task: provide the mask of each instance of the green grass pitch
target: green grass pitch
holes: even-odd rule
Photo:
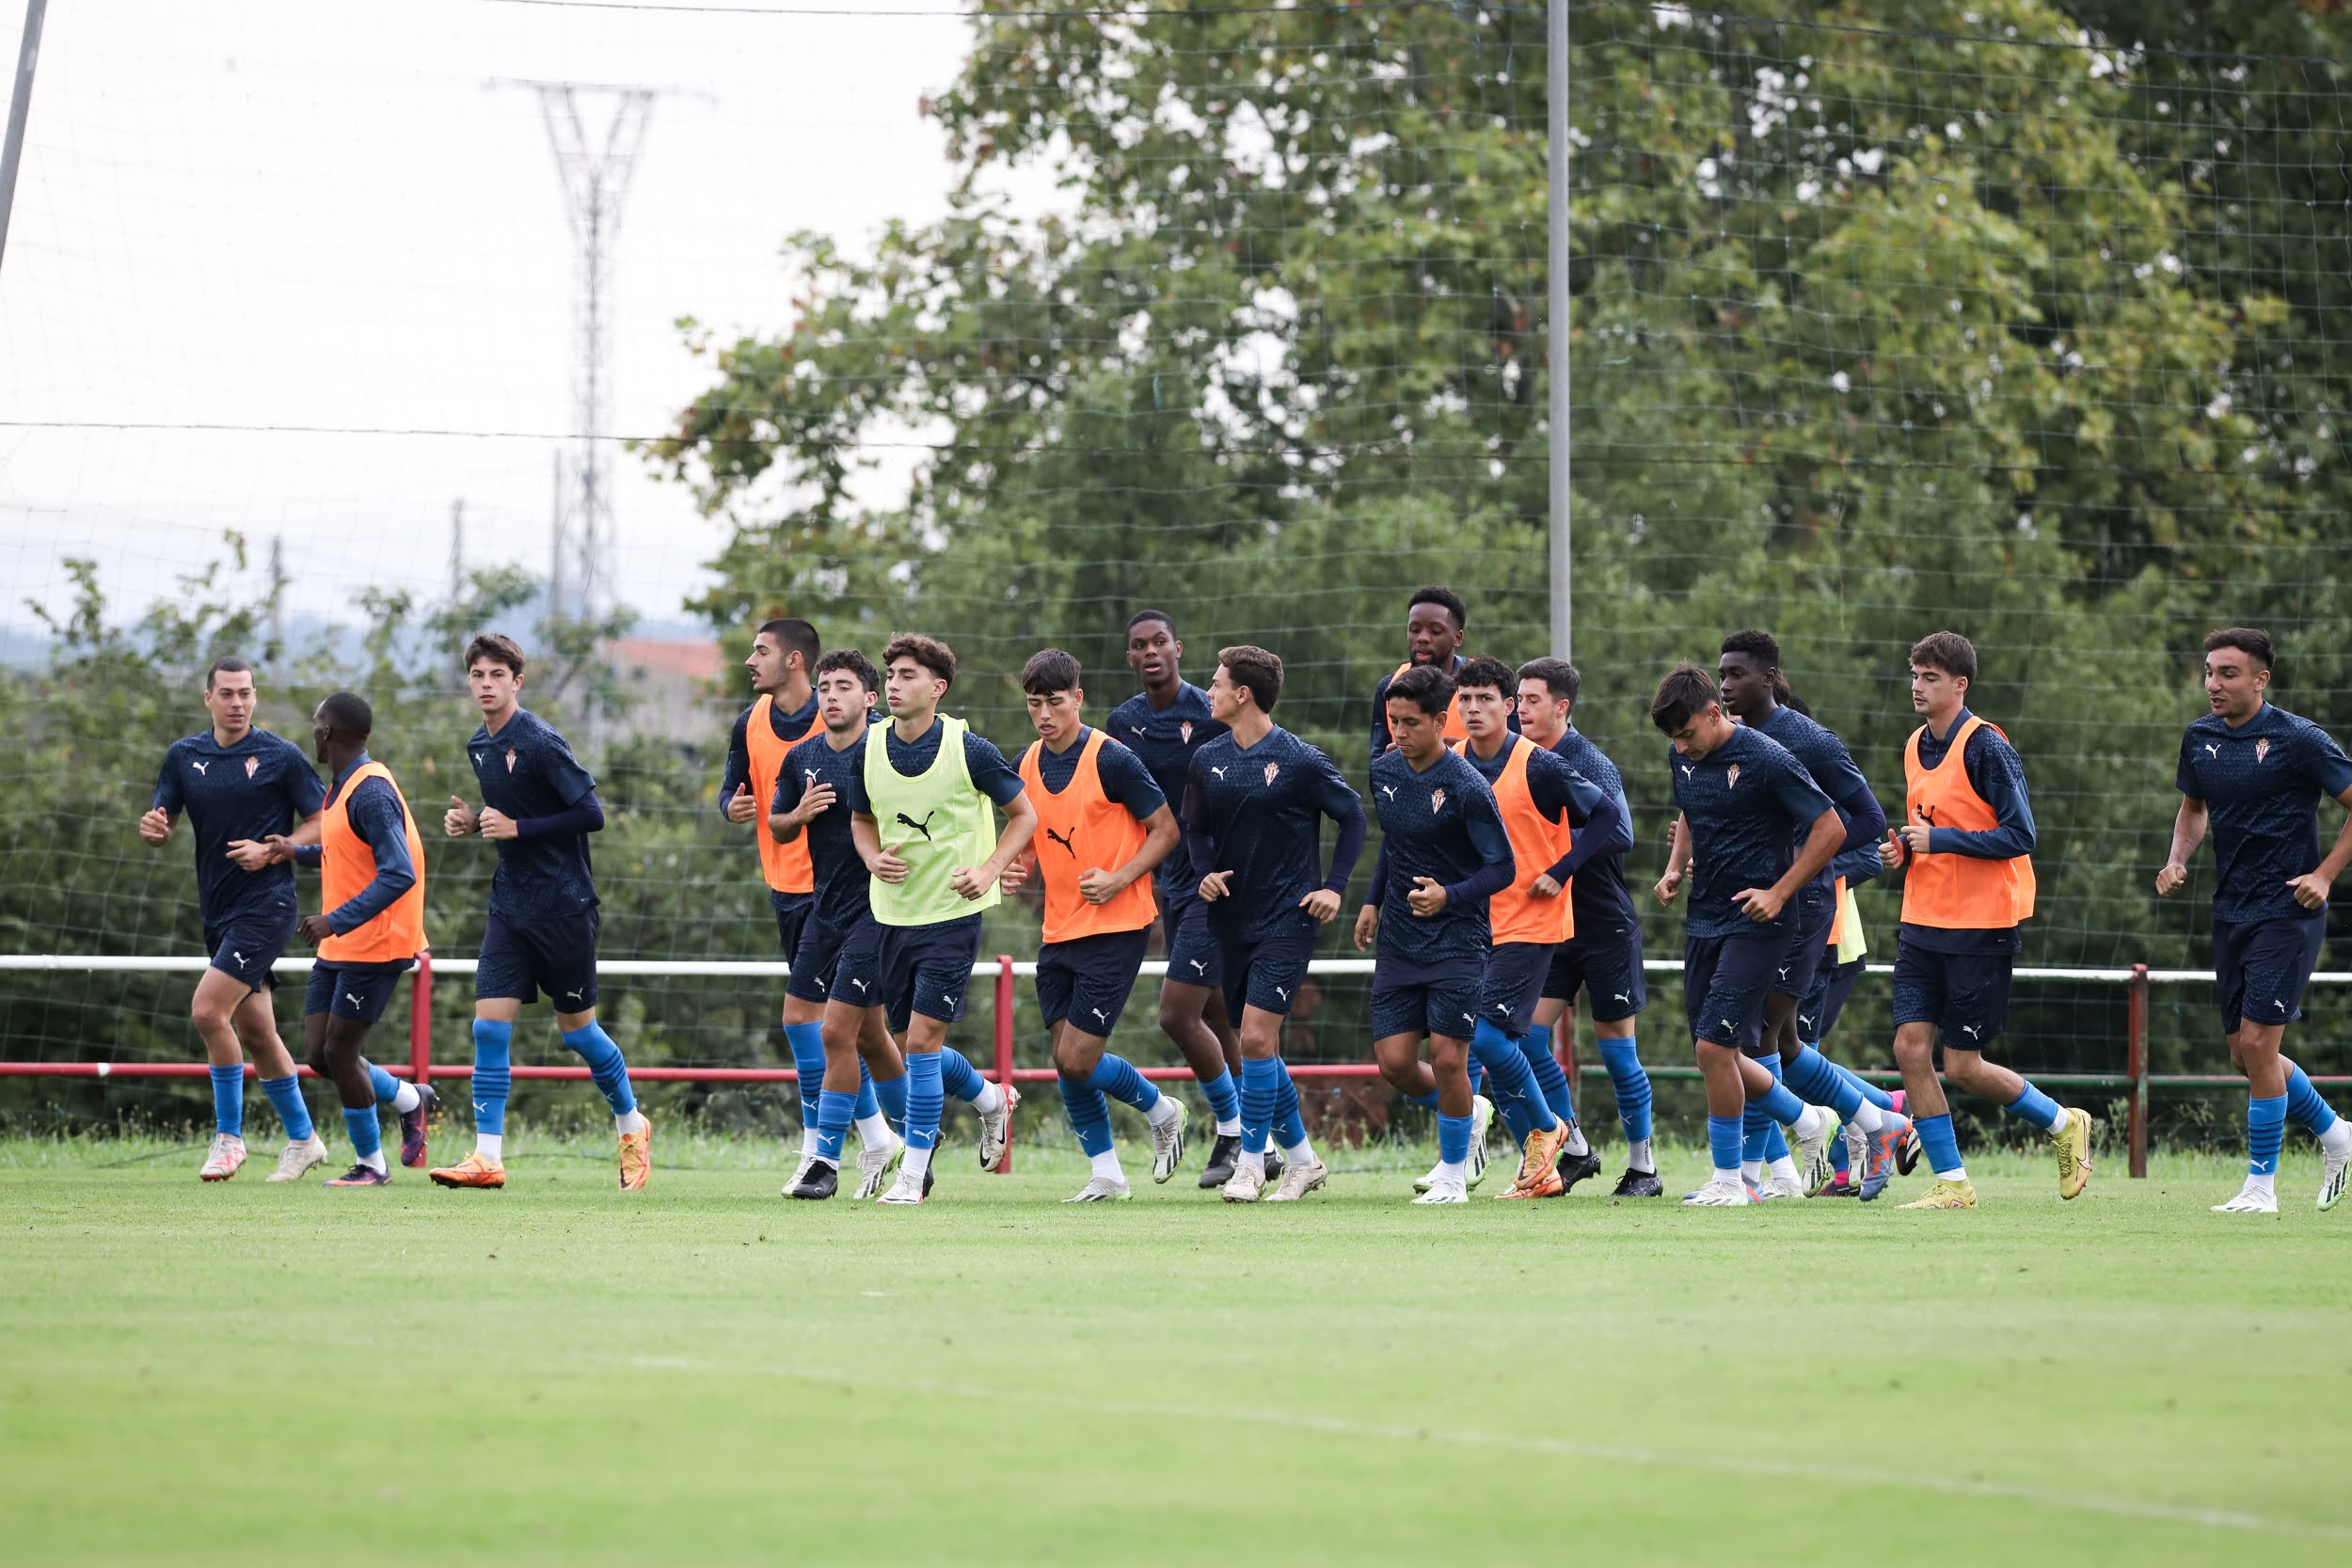
[[[2242,1167],[2180,1157],[2130,1182],[2110,1159],[2083,1200],[2061,1206],[2046,1166],[2016,1156],[1978,1161],[1980,1211],[1942,1216],[1822,1200],[1732,1212],[1615,1203],[1590,1185],[1562,1202],[1411,1208],[1402,1168],[1356,1169],[1296,1208],[1228,1208],[1182,1178],[1124,1206],[1062,1207],[1082,1168],[1071,1153],[1024,1148],[1012,1178],[979,1174],[967,1145],[945,1149],[938,1196],[921,1211],[784,1203],[781,1148],[668,1138],[648,1193],[619,1195],[602,1156],[516,1158],[505,1193],[442,1193],[407,1171],[381,1191],[264,1186],[271,1145],[230,1185],[199,1185],[194,1150],[124,1163],[116,1146],[0,1144],[0,1518],[13,1562],[1116,1563],[2059,1563],[2352,1561],[2352,1208],[2318,1215],[2309,1148],[2287,1163],[2277,1221],[2211,1216]],[[1668,1162],[1669,1182],[1699,1174],[1686,1152]]]

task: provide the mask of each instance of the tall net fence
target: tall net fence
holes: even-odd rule
[[[1645,701],[1660,673],[1746,625],[1776,633],[1790,681],[1898,802],[1911,641],[1945,626],[1969,634],[1984,660],[1972,705],[2017,740],[2033,786],[2042,896],[2024,961],[2047,967],[2201,964],[2211,863],[2173,902],[2153,897],[2203,633],[2255,623],[2280,636],[2281,705],[2345,727],[2343,281],[2352,243],[2340,22],[2303,12],[2195,21],[2133,6],[1788,7],[1761,17],[1605,2],[1571,8],[1569,331],[1547,321],[1547,20],[1541,5],[1016,6],[839,16],[818,8],[525,4],[202,25],[116,0],[53,14],[0,301],[0,513],[13,553],[0,756],[0,950],[194,954],[200,928],[183,846],[151,852],[132,833],[167,742],[202,725],[197,672],[217,651],[257,657],[269,725],[298,737],[319,695],[350,685],[376,705],[378,754],[425,814],[469,783],[457,647],[485,626],[516,631],[534,656],[526,701],[568,729],[598,776],[611,824],[596,842],[607,958],[772,958],[774,938],[747,832],[722,822],[716,790],[751,626],[784,612],[872,653],[898,628],[943,636],[963,661],[949,705],[1009,752],[1029,737],[1016,672],[1041,645],[1077,654],[1097,717],[1129,693],[1121,627],[1141,608],[1171,614],[1202,682],[1224,643],[1269,645],[1289,666],[1279,715],[1363,781],[1374,684],[1402,661],[1410,591],[1444,582],[1471,606],[1466,648],[1518,661],[1547,650],[1548,381],[1564,350],[1572,383],[1577,721],[1619,760],[1636,816],[1635,886],[1661,869],[1670,792]],[[576,230],[547,156],[555,83],[593,133],[635,90],[654,95],[604,306],[618,397],[601,432],[575,417]],[[0,1057],[184,1059],[186,975],[10,973],[0,985]],[[635,1062],[785,1066],[773,980],[642,977],[609,984],[604,1012]],[[2026,1069],[2112,1070],[2124,1035],[2122,990],[2084,980],[2021,983],[2008,1054]],[[610,476],[605,597],[566,600],[544,541],[595,467]],[[437,953],[469,955],[481,932],[489,850],[431,841],[428,928]],[[122,1083],[7,1089],[12,1114],[174,1115],[174,1089]],[[1293,1054],[1354,1060],[1368,1047],[1362,981],[1336,976],[1296,1022]],[[2156,992],[2153,1065],[2223,1070],[2208,990]],[[1849,1008],[1833,1053],[1883,1063],[1887,1001],[1874,978]],[[2297,1037],[2309,1067],[2343,1071],[2345,1001],[2322,988]],[[1679,989],[1656,974],[1650,1058],[1682,1059]],[[463,1060],[469,992],[453,978],[436,999],[437,1053]],[[788,1095],[677,1088],[715,1117],[770,1117]],[[992,915],[984,951],[1031,954],[1037,915],[1018,902]],[[1894,900],[1862,896],[1878,958],[1892,958]],[[1678,955],[1680,916],[1650,909],[1650,955]],[[1120,1049],[1160,1059],[1140,996]],[[895,223],[859,185],[926,194]],[[2191,1134],[2207,1113],[2187,1097],[2158,1126]],[[1020,1053],[1045,1057],[1024,987]]]

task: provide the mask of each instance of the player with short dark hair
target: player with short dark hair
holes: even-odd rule
[[[1388,687],[1387,721],[1395,744],[1372,762],[1371,782],[1384,840],[1370,895],[1356,922],[1353,941],[1359,951],[1377,946],[1370,1006],[1375,1055],[1391,1085],[1437,1114],[1439,1149],[1432,1182],[1413,1202],[1431,1205],[1467,1203],[1472,1148],[1483,1132],[1469,1070],[1470,1039],[1479,1024],[1482,983],[1491,941],[1486,900],[1513,880],[1512,846],[1490,788],[1477,770],[1446,746],[1442,730],[1454,695],[1453,679],[1431,665],[1400,672]],[[1543,1131],[1529,1139],[1529,1156],[1548,1170],[1561,1132],[1514,1049],[1519,1089]]]
[[[150,808],[136,824],[141,840],[157,847],[168,843],[183,814],[190,822],[208,966],[197,986],[189,1011],[208,1060],[216,1126],[199,1173],[208,1182],[231,1179],[246,1159],[243,1135],[246,1053],[251,1053],[262,1088],[289,1134],[271,1181],[297,1180],[326,1159],[270,1005],[275,963],[294,933],[299,909],[292,868],[273,855],[267,841],[291,830],[306,841],[313,837],[326,796],[309,762],[294,746],[253,724],[258,694],[251,667],[240,657],[221,657],[206,672],[203,700],[214,722],[167,749]]]
[[[473,1102],[477,1148],[456,1165],[430,1171],[434,1182],[452,1188],[502,1188],[503,1116],[511,1086],[512,1036],[522,1007],[545,993],[553,1007],[563,1043],[583,1059],[614,1117],[621,1189],[641,1191],[650,1178],[650,1129],[636,1101],[623,1053],[597,1021],[596,951],[600,918],[588,840],[606,821],[594,782],[558,730],[520,705],[524,681],[522,650],[501,634],[483,634],[469,642],[467,669],[469,694],[484,720],[466,746],[484,800],[479,810],[453,794],[442,823],[448,837],[478,835],[496,843],[498,854],[475,981]]]
[[[1651,1146],[1654,1091],[1639,1054],[1638,1020],[1646,1004],[1640,917],[1625,880],[1622,857],[1634,846],[1631,819],[1619,769],[1573,722],[1573,707],[1581,692],[1581,675],[1571,663],[1544,657],[1520,665],[1518,672],[1516,714],[1521,733],[1554,754],[1613,799],[1618,821],[1613,832],[1586,833],[1593,855],[1581,863],[1569,892],[1575,933],[1555,950],[1523,1048],[1556,1112],[1565,1103],[1573,1120],[1572,1080],[1557,1067],[1551,1040],[1580,990],[1584,991],[1601,1059],[1612,1082],[1620,1126],[1628,1143],[1627,1164],[1613,1196],[1663,1196]],[[1546,1059],[1555,1062],[1553,1074],[1543,1070]]]
[[[315,755],[331,777],[317,843],[297,845],[283,837],[270,841],[275,855],[322,872],[322,911],[301,919],[299,932],[318,948],[304,1003],[304,1033],[309,1066],[337,1088],[356,1159],[349,1172],[326,1183],[337,1187],[383,1185],[389,1180],[376,1105],[388,1101],[401,1117],[403,1165],[424,1166],[428,1121],[437,1100],[430,1086],[401,1082],[364,1056],[365,1038],[425,946],[423,844],[406,801],[389,769],[368,754],[373,713],[363,698],[344,690],[325,698],[312,716]]]
[[[956,656],[945,642],[918,634],[899,634],[886,645],[882,692],[893,721],[877,737],[868,733],[860,768],[844,782],[854,846],[871,874],[870,957],[883,1001],[908,997],[906,1148],[894,1184],[879,1201],[896,1206],[924,1202],[946,1092],[944,1054],[947,1027],[961,1018],[979,940],[982,911],[1001,901],[1000,879],[1035,832],[1037,816],[1018,775],[993,745],[937,710],[956,673]],[[981,1166],[994,1169],[1003,1156],[1019,1097],[1012,1085],[982,1083],[975,1089]],[[855,940],[842,954],[843,965],[869,961],[864,943]],[[1008,818],[1001,839],[993,819],[998,810]]]
[[[1457,675],[1462,660],[1459,650],[1467,633],[1468,607],[1459,594],[1443,586],[1430,585],[1416,590],[1408,599],[1406,628],[1408,659],[1377,684],[1373,694],[1370,755],[1376,759],[1391,743],[1386,714],[1387,694],[1391,681],[1412,668],[1430,667],[1450,677]],[[1466,736],[1457,713],[1450,708],[1444,718],[1444,738],[1453,743]]]
[[[1663,678],[1650,707],[1652,722],[1671,742],[1668,763],[1680,816],[1656,895],[1662,906],[1674,902],[1688,873],[1692,885],[1686,927],[1685,1006],[1706,1087],[1712,1175],[1683,1201],[1693,1206],[1737,1206],[1759,1200],[1741,1173],[1742,1118],[1751,1099],[1806,1142],[1825,1142],[1833,1120],[1827,1112],[1804,1104],[1748,1053],[1761,1043],[1767,996],[1800,925],[1790,906],[1799,891],[1829,863],[1847,832],[1836,808],[1800,762],[1772,738],[1733,722],[1724,710],[1715,682],[1706,672],[1686,661]]]
[[[1856,1126],[1868,1140],[1863,1196],[1873,1200],[1883,1189],[1909,1124],[1883,1107],[1890,1098],[1840,1071],[1810,1046],[1798,1020],[1804,1000],[1817,989],[1818,971],[1828,957],[1844,894],[1834,862],[1797,893],[1790,949],[1774,970],[1758,1060],[1807,1102],[1834,1110],[1841,1125]],[[1782,699],[1793,696],[1782,673],[1778,645],[1769,633],[1751,629],[1731,633],[1721,643],[1718,675],[1724,705],[1742,724],[1777,741],[1798,760],[1838,809],[1847,830],[1836,859],[1873,859],[1886,818],[1867,780],[1836,733]],[[1773,1125],[1752,1103],[1744,1140],[1742,1172],[1769,1198],[1805,1197],[1827,1189],[1833,1174],[1829,1141],[1804,1148],[1806,1168],[1799,1173],[1783,1144],[1774,1155]]]
[[[1141,967],[1157,913],[1149,876],[1179,844],[1181,832],[1160,789],[1139,759],[1115,738],[1084,723],[1080,663],[1065,650],[1047,648],[1029,658],[1021,678],[1038,740],[1023,751],[1017,768],[1040,824],[1025,858],[1005,872],[1008,891],[1025,882],[1032,862],[1043,890],[1042,938],[1034,982],[1041,1010],[1051,1034],[1061,1097],[1091,1169],[1089,1180],[1069,1202],[1125,1201],[1132,1194],[1113,1143],[1106,1095],[1143,1113],[1152,1132],[1153,1181],[1168,1181],[1183,1155],[1186,1114],[1182,1102],[1152,1086],[1129,1062],[1105,1051]]]
[[[2352,1167],[2352,1123],[2339,1117],[2299,1066],[2280,1053],[2285,1028],[2301,1017],[2299,1002],[2322,949],[2333,880],[2352,863],[2352,815],[2323,859],[2316,813],[2322,796],[2352,807],[2352,760],[2324,729],[2268,702],[2275,649],[2267,632],[2233,626],[2211,634],[2204,641],[2203,682],[2209,712],[2187,726],[2175,778],[2183,798],[2156,892],[2169,896],[2186,882],[2188,858],[2211,831],[2218,875],[2213,901],[2213,944],[2222,1022],[2233,1064],[2248,1080],[2249,1175],[2237,1196],[2213,1208],[2219,1213],[2277,1213],[2276,1172],[2285,1124],[2291,1120],[2319,1138],[2324,1173],[2316,1207],[2329,1211],[2343,1197]]]
[[[1487,907],[1492,942],[1471,1052],[1502,1086],[1498,1103],[1524,1157],[1507,1197],[1560,1196],[1601,1167],[1577,1122],[1566,1075],[1549,1049],[1549,1030],[1534,1040],[1534,1016],[1560,944],[1574,937],[1574,879],[1592,859],[1629,845],[1617,800],[1553,752],[1505,723],[1516,704],[1518,680],[1511,667],[1490,657],[1476,657],[1462,666],[1453,705],[1469,735],[1457,750],[1493,791],[1518,868],[1513,882],[1490,896]],[[1513,1067],[1529,1073],[1527,1101],[1539,1114],[1523,1111]]]
[[[1161,1031],[1178,1047],[1200,1084],[1213,1114],[1215,1137],[1198,1185],[1218,1189],[1231,1178],[1240,1150],[1240,1042],[1226,1011],[1218,945],[1209,933],[1206,905],[1200,897],[1188,853],[1181,847],[1154,869],[1168,971],[1159,992],[1158,1019]],[[1212,715],[1206,692],[1181,677],[1183,645],[1168,612],[1146,609],[1126,622],[1126,660],[1144,689],[1113,710],[1104,726],[1140,759],[1173,809],[1183,801],[1191,758],[1199,749],[1228,732]],[[1269,1179],[1277,1180],[1279,1156],[1269,1151]]]
[[[1183,816],[1188,851],[1222,960],[1227,1012],[1239,1015],[1244,1065],[1242,1156],[1220,1194],[1231,1202],[1294,1201],[1323,1186],[1329,1173],[1311,1149],[1279,1052],[1281,1028],[1307,974],[1319,928],[1335,915],[1367,832],[1360,801],[1323,752],[1272,722],[1271,710],[1282,685],[1282,661],[1262,647],[1236,645],[1223,649],[1209,692],[1213,715],[1231,732],[1201,747],[1192,758]],[[1319,876],[1319,822],[1328,816],[1340,829],[1328,877]],[[1287,1164],[1274,1192],[1266,1195],[1268,1136],[1282,1148]]]
[[[2022,764],[2005,734],[1970,712],[1965,703],[1979,665],[1973,644],[1957,633],[1938,631],[1911,649],[1913,704],[1925,721],[1905,745],[1906,823],[1889,832],[1881,856],[1886,868],[1906,868],[1894,983],[1895,1051],[1918,1139],[1937,1179],[1925,1196],[1902,1207],[1943,1211],[1976,1207],[1944,1093],[1944,1080],[2002,1105],[2049,1136],[2063,1199],[2076,1197],[2091,1177],[2088,1113],[2061,1106],[2020,1075],[1985,1060],[1984,1053],[2003,1029],[2022,922],[2033,913],[2036,885],[2031,861],[2036,832]],[[1943,1080],[1936,1073],[1934,1055],[1940,1033],[1944,1058]]]

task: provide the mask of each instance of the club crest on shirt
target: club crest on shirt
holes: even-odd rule
[[[1263,775],[1264,783],[1270,786],[1275,781],[1279,773],[1279,764],[1269,761],[1265,766]]]
[[[1726,789],[1735,789],[1741,771],[1741,765],[1732,764],[1726,770]]]
[[[518,753],[516,749],[510,748],[505,752],[504,756],[507,771],[511,774],[516,768],[518,758]]]
[[[1431,808],[1433,815],[1441,811],[1446,798],[1445,791],[1441,788],[1433,790],[1431,797]]]
[[[1188,744],[1194,732],[1194,724],[1187,720],[1179,724],[1180,741]]]
[[[2256,740],[2255,752],[2259,764],[2265,759],[2271,745],[2267,737]]]
[[[246,776],[250,780],[256,776],[259,767],[259,757],[247,757],[245,761],[245,768]],[[2267,742],[2263,742],[2265,747]]]

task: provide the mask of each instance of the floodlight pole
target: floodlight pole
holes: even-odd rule
[[[1549,415],[1549,615],[1551,654],[1564,659],[1572,657],[1572,596],[1570,464],[1571,407],[1569,337],[1570,308],[1569,141],[1569,0],[1549,0],[1547,37],[1549,119],[1548,142]]]
[[[18,64],[10,99],[4,142],[0,142],[0,259],[4,259],[18,174],[20,167],[47,0],[27,0]]]

